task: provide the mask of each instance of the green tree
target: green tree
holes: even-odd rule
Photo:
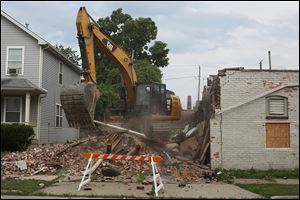
[[[169,49],[167,48],[167,44],[161,41],[155,41],[158,31],[154,21],[150,18],[141,17],[134,19],[128,14],[123,12],[124,11],[120,8],[113,11],[109,17],[100,18],[97,22],[111,39],[130,56],[134,56],[134,66],[138,80],[142,82],[149,81],[161,82],[162,75],[159,67],[163,67],[167,66],[169,60],[168,55]],[[119,94],[122,87],[122,80],[120,72],[101,50],[97,47],[95,47],[96,63],[96,75],[98,84],[110,84],[114,88],[108,87],[104,88],[111,91],[104,92],[114,99],[104,98],[100,98],[100,105],[103,113],[101,115],[108,110],[114,107],[113,102],[120,100]],[[104,89],[102,85],[100,89]]]
[[[155,41],[157,34],[157,28],[154,21],[150,18],[145,18],[141,17],[134,19],[128,14],[123,12],[121,8],[113,11],[111,15],[107,17],[98,19],[98,23],[106,33],[114,42],[126,52],[130,56],[134,53],[134,61],[141,59],[148,59],[150,63],[158,67],[163,67],[167,66],[169,60],[168,55],[169,49],[167,48],[167,44],[161,41]],[[97,77],[97,82],[106,82],[107,76],[109,72],[115,65],[101,53],[100,49],[96,47],[96,55]],[[113,77],[120,82],[120,75]],[[151,47],[150,44],[154,44]]]
[[[162,75],[160,69],[153,65],[146,59],[142,59],[140,60],[136,60],[135,65],[134,67],[136,72],[137,78],[140,82],[147,82],[152,81],[157,82],[161,82]]]
[[[153,64],[158,64],[157,67],[164,67],[168,65],[168,62],[160,62],[157,60],[162,59],[168,60],[167,56],[169,49],[167,49],[165,43],[158,41],[157,40],[158,44],[165,44],[165,45],[156,45],[156,41],[153,46],[149,48],[150,42],[156,39],[157,33],[157,28],[154,21],[150,18],[145,18],[141,17],[134,19],[128,14],[124,13],[121,8],[113,11],[110,17],[100,18],[98,21],[98,23],[112,39],[116,43],[122,48],[130,55],[134,52],[134,59],[142,59],[146,58]],[[163,52],[166,54],[160,54],[160,56],[152,56],[153,52],[149,51],[153,47],[157,53],[157,51]]]
[[[75,64],[78,65],[79,65],[79,63],[80,59],[81,59],[79,55],[78,55],[76,50],[74,50],[70,47],[65,48],[64,46],[60,44],[61,45],[56,44],[55,47],[58,50],[63,54],[71,61]]]
[[[155,41],[154,45],[149,49],[150,54],[151,52],[150,60],[153,65],[158,66],[167,66],[168,64],[169,58],[167,57],[169,50],[166,43],[159,41]]]
[[[120,100],[118,93],[118,87],[115,86],[117,85],[113,85],[105,83],[102,83],[98,85],[99,89],[101,92],[101,97],[99,101],[97,103],[95,111],[95,118],[98,119],[104,118],[110,114],[110,109],[114,107],[117,107]]]

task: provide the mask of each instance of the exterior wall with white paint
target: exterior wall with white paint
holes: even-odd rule
[[[271,169],[290,169],[299,168],[299,71],[293,70],[273,70],[269,71],[249,70],[226,70],[224,76],[219,76],[220,81],[221,101],[221,109],[215,111],[215,117],[210,121],[211,151],[211,164],[213,168],[234,169],[260,169],[264,170]],[[266,123],[290,123],[290,148],[266,148]],[[288,98],[288,119],[266,119],[266,97],[274,95],[279,95]],[[285,85],[293,85],[292,87],[285,87]],[[241,105],[241,101],[246,103]],[[246,101],[252,99],[249,103]]]

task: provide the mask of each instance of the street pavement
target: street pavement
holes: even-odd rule
[[[105,182],[92,182],[78,191],[79,181],[75,182],[58,182],[53,185],[38,191],[50,196],[19,196],[1,195],[1,199],[74,199],[86,199],[109,198],[152,198],[149,194],[152,189],[152,185],[142,185],[138,183],[127,183]],[[181,187],[177,184],[164,184],[164,190],[159,192],[159,197],[166,198],[207,198],[211,199],[216,198],[243,199],[248,199],[263,198],[262,196],[243,189],[233,184],[228,184],[220,182],[215,183],[193,184],[186,184]],[[253,179],[235,179],[234,183],[253,184],[280,183],[279,184],[299,184],[299,179],[277,179],[273,180]],[[284,196],[284,198],[299,198],[299,196]],[[274,196],[274,199],[283,199],[279,196]],[[56,196],[63,196],[61,197],[54,197]]]
[[[7,195],[1,195],[1,199],[95,199],[104,198],[102,197],[92,197],[94,198],[90,197],[62,197],[46,196],[23,196]],[[108,199],[110,198],[106,198],[104,199]]]
[[[81,191],[77,191],[79,182],[61,182],[41,190],[41,192],[52,195],[63,195],[90,196],[94,196],[111,197],[120,196],[133,197],[148,198],[150,197],[149,193],[152,189],[152,185],[143,185],[135,183],[123,183],[93,182],[88,185],[89,190],[85,190],[82,187]],[[219,183],[212,183],[210,184],[188,184],[183,187],[179,187],[178,184],[164,184],[164,191],[159,191],[159,197],[170,198],[229,198],[244,199],[263,198],[259,195],[243,189],[231,184]],[[138,186],[143,186],[145,189],[137,189]]]

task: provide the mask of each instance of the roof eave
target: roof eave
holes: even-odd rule
[[[1,88],[1,92],[4,91],[26,91],[31,92],[29,91],[37,92],[41,94],[47,94],[47,90],[45,90],[41,88],[37,89],[39,88]]]
[[[50,47],[46,49],[50,51],[53,53],[58,56],[71,66],[72,66],[73,69],[79,73],[82,73],[82,69],[77,66],[76,64],[71,61],[64,55],[55,48],[55,47],[48,43],[44,44],[41,45],[45,47]]]

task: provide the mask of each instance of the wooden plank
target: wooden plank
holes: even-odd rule
[[[208,142],[205,146],[205,147],[200,157],[200,163],[201,163],[204,157],[204,155],[205,155],[210,144],[210,142]]]
[[[266,123],[266,147],[269,148],[285,148],[290,147],[290,128],[289,123]]]
[[[197,148],[197,151],[195,152],[197,152],[194,157],[193,160],[195,160],[200,157],[201,154],[202,156],[202,151],[203,153],[205,147],[208,142],[209,144],[210,138],[210,134],[208,126],[207,128],[206,126],[204,138],[201,147],[200,145],[198,150]]]
[[[91,173],[92,174],[99,166],[103,160],[102,159],[98,159],[96,163],[87,171],[87,173]]]
[[[80,144],[85,142],[93,138],[95,137],[92,137],[92,138],[88,138],[84,140],[80,141],[77,141],[72,143],[63,149],[58,152],[57,152],[55,156],[59,156],[60,155],[70,148],[72,148],[79,145]]]

